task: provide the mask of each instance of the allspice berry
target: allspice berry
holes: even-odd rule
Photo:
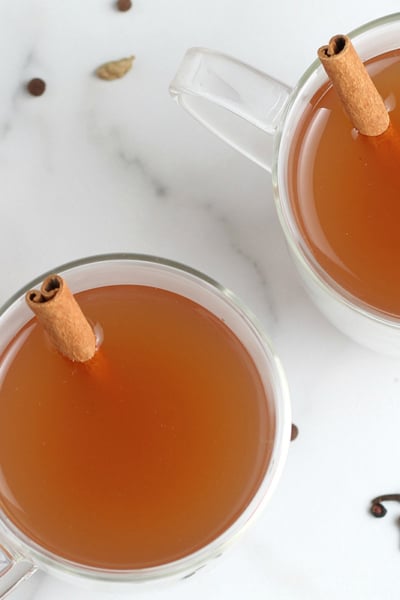
[[[118,0],[117,3],[117,9],[122,12],[128,11],[132,6],[132,4],[131,0]]]
[[[46,84],[42,79],[38,78],[33,78],[28,82],[26,87],[27,87],[28,92],[33,96],[40,96],[44,93],[46,88]]]
[[[291,441],[295,440],[298,436],[299,432],[298,427],[294,424],[292,424],[291,429],[291,434],[290,441]]]

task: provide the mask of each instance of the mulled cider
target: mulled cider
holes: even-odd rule
[[[268,468],[275,438],[275,415],[260,373],[244,344],[219,317],[186,296],[148,285],[107,285],[77,293],[76,298],[90,322],[101,326],[103,340],[94,358],[86,363],[73,363],[55,350],[34,318],[25,324],[12,339],[0,358],[0,508],[23,534],[50,552],[80,564],[109,569],[136,569],[165,564],[183,557],[207,545],[229,527],[251,502]]]
[[[300,233],[313,258],[335,283],[355,298],[383,313],[400,317],[400,135],[400,50],[394,50],[367,61],[366,66],[389,111],[391,125],[384,134],[373,138],[358,134],[347,117],[332,86],[328,83],[315,94],[303,116],[295,135],[289,160],[288,193]]]

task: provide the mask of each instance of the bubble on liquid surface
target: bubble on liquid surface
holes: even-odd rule
[[[103,342],[104,338],[104,332],[102,327],[100,323],[96,322],[95,324],[92,324],[93,330],[95,334],[96,342],[96,349],[100,348]]]

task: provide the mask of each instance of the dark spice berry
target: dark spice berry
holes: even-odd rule
[[[291,441],[295,440],[298,436],[299,432],[298,427],[294,424],[292,424],[291,429],[291,435],[290,439]]]
[[[38,78],[33,78],[33,79],[29,81],[27,85],[27,89],[30,94],[34,96],[41,96],[44,92],[46,88],[46,84],[42,79]]]
[[[132,4],[131,0],[118,0],[117,3],[117,7],[119,11],[123,12],[127,11],[131,8]]]

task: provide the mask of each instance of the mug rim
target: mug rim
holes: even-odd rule
[[[67,262],[40,275],[21,288],[0,307],[0,321],[8,311],[23,298],[28,290],[39,285],[45,277],[56,272],[62,274],[93,264],[130,262],[137,265],[142,264],[169,270],[202,286],[219,297],[245,319],[246,326],[257,339],[265,355],[265,363],[272,388],[272,403],[275,413],[275,424],[274,441],[270,459],[260,484],[248,504],[233,523],[213,540],[196,551],[176,560],[159,565],[136,569],[111,569],[82,564],[55,554],[30,539],[0,510],[0,541],[13,556],[15,552],[33,561],[34,566],[56,575],[71,576],[90,580],[116,583],[121,582],[144,582],[189,575],[223,552],[261,511],[274,490],[282,472],[290,443],[291,410],[287,380],[279,359],[275,353],[270,341],[257,319],[248,308],[233,292],[205,274],[180,262],[148,254],[132,253],[108,253],[90,256]]]
[[[284,110],[275,136],[272,169],[272,181],[275,204],[279,220],[289,247],[307,274],[320,289],[339,303],[373,322],[388,325],[393,328],[400,329],[400,314],[397,316],[379,309],[363,301],[340,285],[322,268],[303,239],[292,210],[286,187],[287,177],[283,172],[288,162],[288,155],[283,162],[280,157],[283,136],[286,132],[287,120],[295,103],[300,97],[306,85],[315,77],[321,77],[317,90],[328,81],[328,77],[317,57],[305,71],[292,91]],[[370,21],[354,29],[347,34],[357,46],[357,41],[365,32],[382,27],[395,22],[400,22],[400,11]]]

